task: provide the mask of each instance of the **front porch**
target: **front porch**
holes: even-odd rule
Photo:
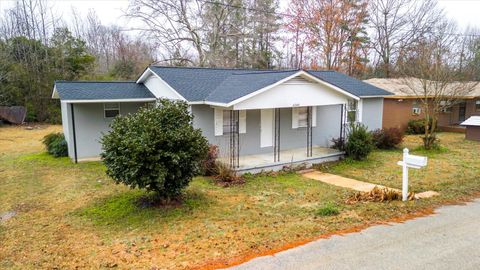
[[[238,167],[235,168],[238,173],[258,173],[262,171],[277,171],[282,169],[286,166],[297,166],[304,165],[308,167],[312,165],[312,164],[338,160],[343,156],[343,152],[331,148],[316,146],[312,146],[311,155],[307,155],[306,148],[298,148],[286,150],[281,150],[279,155],[280,155],[279,161],[273,162],[272,153],[239,156]],[[220,158],[220,162],[228,163],[229,159],[228,157]]]

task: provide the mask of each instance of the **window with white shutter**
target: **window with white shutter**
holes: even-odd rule
[[[231,110],[224,110],[216,108],[215,109],[214,115],[215,129],[215,136],[222,136],[222,135],[230,133],[232,129],[231,128]],[[244,110],[240,110],[239,113],[239,133],[246,133],[246,111]],[[238,123],[232,123],[235,125]]]
[[[307,127],[308,123],[308,107],[295,107],[293,108],[292,109],[292,127],[293,129]],[[314,128],[316,125],[316,107],[309,107],[311,108],[312,120],[311,118],[312,124]]]
[[[246,110],[240,110],[239,113],[239,133],[246,133]]]
[[[214,125],[215,133],[214,131],[215,136],[222,136],[223,134],[223,116],[224,114],[222,109],[215,108],[214,111]]]

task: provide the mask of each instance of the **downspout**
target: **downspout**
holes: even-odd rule
[[[74,155],[74,162],[77,163],[78,163],[77,151],[76,136],[75,124],[74,109],[74,105],[75,104],[71,103],[70,104],[72,115],[72,127],[73,137]]]

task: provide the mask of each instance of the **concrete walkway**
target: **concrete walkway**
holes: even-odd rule
[[[304,177],[323,182],[329,184],[341,187],[348,188],[358,191],[364,192],[368,192],[372,190],[376,186],[380,188],[386,188],[383,186],[374,184],[360,181],[340,176],[322,172],[318,171],[307,172],[302,174]]]
[[[319,181],[329,184],[337,186],[351,189],[362,192],[369,192],[375,187],[382,188],[386,188],[390,190],[394,190],[398,192],[402,192],[400,190],[370,183],[361,181],[332,174],[322,172],[314,170],[310,170],[301,174],[307,178]],[[421,193],[415,194],[415,198],[420,199],[427,198],[439,195],[437,192],[431,191],[426,191]]]
[[[278,253],[273,256],[260,257],[231,269],[240,270],[274,270],[339,269],[430,269],[434,270],[451,269],[480,269],[480,250],[478,240],[480,236],[480,199],[463,206],[448,206],[437,209],[437,214],[391,225],[380,225],[371,227],[359,232],[315,241],[299,247]]]

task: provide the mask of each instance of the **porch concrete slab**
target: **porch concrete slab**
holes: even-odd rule
[[[340,187],[349,188],[357,191],[364,192],[369,192],[375,187],[382,188],[386,188],[381,185],[376,185],[371,183],[360,181],[353,179],[318,171],[314,171],[312,172],[308,172],[301,175],[304,177]]]
[[[249,155],[241,155],[239,159],[239,171],[249,168],[264,168],[273,167],[277,165],[283,165],[294,164],[299,162],[317,159],[323,157],[328,157],[334,155],[340,155],[343,153],[331,148],[316,146],[312,146],[312,156],[308,157],[306,152],[306,148],[285,149],[280,151],[280,162],[274,162],[274,156],[273,152],[269,153]],[[229,160],[229,157],[219,157],[220,161],[228,164]]]

